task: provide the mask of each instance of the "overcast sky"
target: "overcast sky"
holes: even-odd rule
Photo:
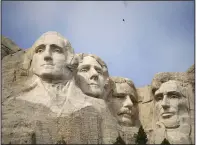
[[[76,53],[82,53],[80,52],[96,54],[106,62],[111,76],[119,76],[126,77],[134,81],[134,82],[137,87],[141,87],[150,84],[153,77],[157,72],[182,72],[187,70],[190,66],[194,64],[194,1],[151,1],[147,2],[143,1],[135,2],[137,1],[99,1],[84,1],[86,2],[75,1],[71,2],[67,1],[27,1],[29,2],[21,1],[2,1],[2,35],[3,35],[11,39],[20,47],[25,49],[31,47],[37,38],[45,32],[50,31],[57,31],[67,38],[71,43]]]

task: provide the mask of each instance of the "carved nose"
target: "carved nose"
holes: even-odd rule
[[[52,56],[49,46],[46,46],[46,48],[44,52],[44,59],[45,61],[49,61],[52,60]]]
[[[127,95],[124,103],[124,106],[128,108],[132,108],[133,106],[133,101],[132,103],[131,99],[129,95]]]
[[[98,73],[95,69],[91,69],[90,72],[91,72],[91,76],[90,79],[98,80]]]
[[[167,96],[168,95],[164,95],[161,105],[164,109],[170,108],[168,107],[170,106],[169,103]]]

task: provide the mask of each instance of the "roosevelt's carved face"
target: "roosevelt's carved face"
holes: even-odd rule
[[[96,60],[96,59],[90,56],[85,56],[83,59],[83,60],[79,65],[77,69],[77,76],[76,74],[77,83],[80,88],[83,92],[83,93],[93,97],[99,98],[98,97],[103,94],[104,89],[105,81],[103,73],[102,67]]]
[[[33,56],[32,65],[33,72],[37,75],[42,78],[48,78],[62,79],[66,73],[65,70],[67,59],[67,52],[65,49],[66,44],[65,44],[64,40],[57,36],[58,35],[51,34],[52,35],[49,34],[42,37],[36,42],[35,47],[35,52]]]
[[[175,81],[169,81],[167,82],[162,84],[160,88],[155,92],[155,108],[156,116],[158,119],[158,121],[163,122],[166,127],[170,128],[174,127],[178,127],[180,125],[179,122],[180,121],[179,117],[184,114],[187,113],[187,103],[186,96],[183,96],[182,91],[182,86],[180,86],[180,84]]]
[[[135,90],[126,83],[118,83],[114,84],[116,85],[112,95],[113,96],[109,98],[109,107],[113,115],[116,117],[119,124],[125,126],[133,126],[135,125],[135,121],[137,118],[137,102],[136,97]]]

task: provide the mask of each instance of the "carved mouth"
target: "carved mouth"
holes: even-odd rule
[[[43,64],[40,66],[54,66],[54,64]]]
[[[121,115],[128,118],[131,118],[132,114],[132,111],[130,110],[126,111],[125,111],[118,114],[119,115]]]
[[[169,118],[173,116],[175,114],[172,112],[165,112],[160,115],[164,118]]]
[[[98,84],[92,83],[88,85],[92,86],[98,86]]]
[[[121,115],[127,118],[131,118],[131,114],[130,113],[128,114],[129,113],[125,113]]]

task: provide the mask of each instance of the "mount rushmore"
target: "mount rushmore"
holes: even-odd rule
[[[1,49],[2,65],[2,144],[55,144],[62,140],[69,144],[113,144],[120,135],[126,144],[134,144],[136,135],[140,126],[143,126],[148,138],[148,144],[160,144],[165,138],[172,144],[194,144],[194,100],[195,89],[194,64],[187,72],[164,72],[158,73],[152,78],[152,82],[144,87],[136,88],[134,83],[130,79],[120,76],[109,76],[107,64],[99,56],[84,53],[76,54],[73,49],[71,43],[58,32],[49,31],[41,35],[31,48],[25,50],[18,48],[12,41],[12,46],[8,46],[8,38],[3,37]]]

